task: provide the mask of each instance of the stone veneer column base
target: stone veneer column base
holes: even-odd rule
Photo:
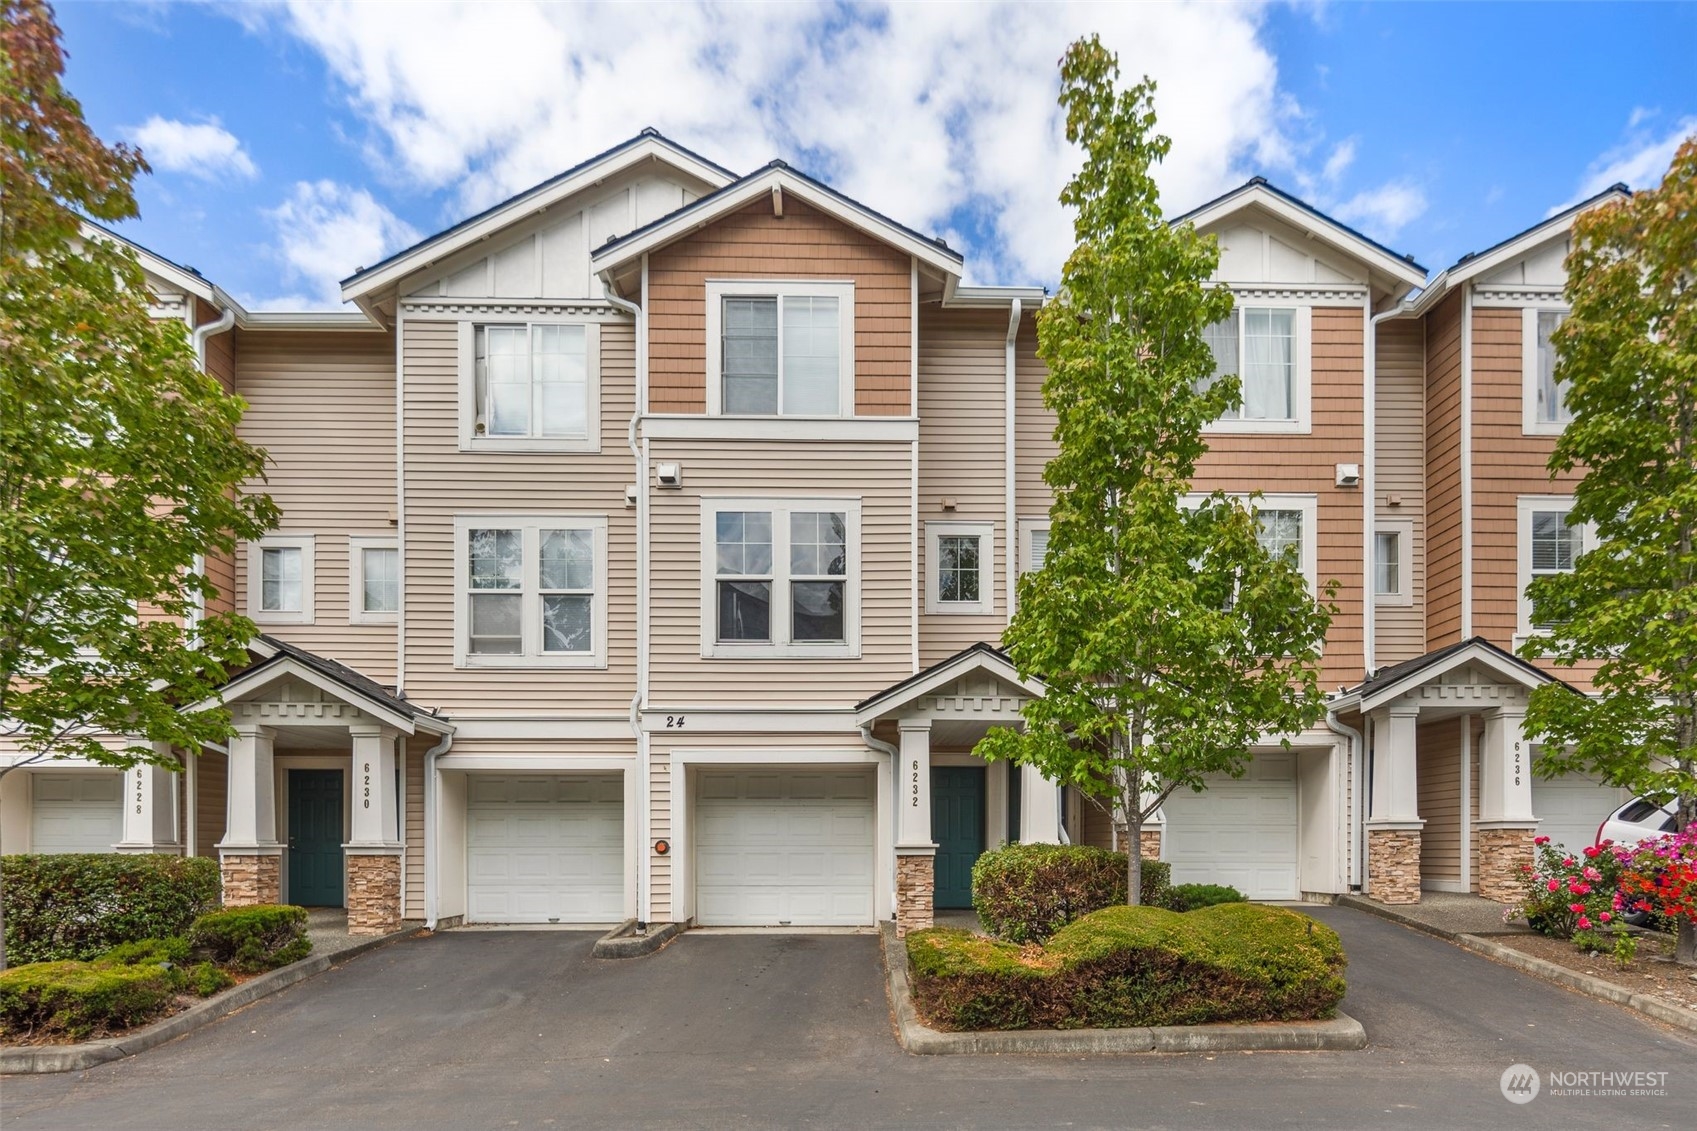
[[[896,861],[896,929],[899,938],[912,931],[928,928],[934,925],[934,856],[927,854],[898,854]]]
[[[401,859],[397,853],[366,854],[351,851],[346,854],[346,898],[348,933],[352,935],[379,935],[391,933],[399,929],[401,922]]]
[[[1533,861],[1534,826],[1515,827],[1477,827],[1478,849],[1475,869],[1479,895],[1486,899],[1505,904],[1517,903],[1525,893],[1526,869]]]
[[[1162,837],[1163,833],[1161,829],[1145,827],[1140,832],[1140,854],[1143,859],[1156,860],[1160,859]]]
[[[229,907],[281,903],[280,870],[280,854],[248,854],[221,854],[220,865],[224,906]]]
[[[1416,904],[1420,902],[1421,887],[1420,874],[1421,832],[1419,828],[1369,828],[1367,832],[1367,842],[1369,897],[1385,904]]]

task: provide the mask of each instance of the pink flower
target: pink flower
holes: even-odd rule
[[[1549,836],[1538,836],[1534,838],[1534,845],[1541,846],[1550,843],[1551,839]]]
[[[1569,910],[1577,915],[1585,911],[1585,904],[1577,902],[1569,905]]]
[[[1593,925],[1590,919],[1584,915],[1580,915],[1577,921],[1577,927],[1582,930],[1589,930]]]
[[[1595,882],[1602,879],[1601,873],[1597,869],[1590,867],[1586,867],[1582,873],[1587,880]]]
[[[1599,917],[1602,922],[1605,923],[1612,921],[1613,915],[1609,912],[1606,911],[1601,913]]]
[[[1586,858],[1591,859],[1596,857],[1600,853],[1601,849],[1596,846],[1589,846],[1583,849],[1583,854]]]
[[[1590,884],[1576,880],[1569,883],[1569,890],[1571,894],[1578,895],[1587,895],[1591,890]]]
[[[1548,882],[1548,891],[1553,893],[1558,891],[1560,887],[1560,884],[1558,880],[1553,879]]]
[[[1569,868],[1574,867],[1577,862],[1575,858],[1571,856],[1567,856],[1562,861],[1562,865]]]

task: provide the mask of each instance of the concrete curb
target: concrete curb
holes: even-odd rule
[[[1465,948],[1502,963],[1568,987],[1582,993],[1624,1006],[1659,1021],[1697,1033],[1697,1009],[1688,1008],[1655,996],[1640,993],[1597,977],[1568,969],[1559,965],[1479,936],[1463,934],[1455,937],[1455,942]]]
[[[1339,895],[1336,905],[1352,908],[1444,940],[1454,942],[1459,938],[1458,933],[1398,912],[1389,907],[1352,894]]]
[[[907,973],[906,943],[896,937],[893,923],[884,922],[880,929],[890,1000],[901,1046],[915,1055],[1001,1054],[1114,1054],[1255,1051],[1352,1051],[1366,1048],[1367,1038],[1362,1024],[1340,1012],[1329,1021],[1099,1029],[1000,1031],[948,1033],[925,1027],[914,1008]]]
[[[645,935],[637,935],[636,919],[629,919],[600,938],[592,948],[592,956],[601,959],[623,959],[641,957],[655,952],[686,929],[686,924],[676,922],[663,925]]]
[[[140,1053],[204,1026],[265,997],[336,966],[347,959],[418,933],[415,928],[372,938],[328,955],[313,956],[261,975],[157,1023],[124,1035],[71,1045],[11,1047],[0,1049],[0,1075],[53,1073],[80,1070]]]

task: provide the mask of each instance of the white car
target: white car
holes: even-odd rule
[[[1595,844],[1611,839],[1617,847],[1633,848],[1642,840],[1676,832],[1676,820],[1673,801],[1663,805],[1644,798],[1637,798],[1627,803],[1608,817],[1599,827]]]

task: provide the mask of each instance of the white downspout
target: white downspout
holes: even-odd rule
[[[891,806],[890,827],[884,831],[892,847],[896,842],[896,827],[900,817],[894,803],[898,795],[898,772],[900,764],[900,753],[897,746],[874,737],[870,725],[864,725],[857,728],[865,745],[871,749],[887,756],[889,765]],[[892,849],[889,862],[889,871],[886,877],[892,897],[892,903],[888,910],[892,918],[897,912],[894,904],[896,887],[895,864],[895,854]]]
[[[197,364],[202,372],[206,372],[206,347],[210,337],[228,331],[235,325],[236,315],[234,307],[226,307],[221,316],[215,321],[195,328],[192,332],[192,342]]]
[[[637,685],[630,702],[629,721],[636,746],[635,788],[640,791],[636,811],[637,868],[636,873],[636,917],[644,927],[652,918],[652,861],[649,849],[651,809],[651,740],[642,724],[642,711],[647,706],[649,683],[649,446],[647,438],[639,436],[641,421],[646,409],[648,369],[647,318],[649,271],[647,254],[641,258],[640,306],[614,295],[603,279],[605,298],[616,308],[631,315],[635,322],[636,388],[632,414],[627,431],[627,443],[633,458],[636,491],[637,617]]]
[[[910,576],[909,595],[910,617],[910,661],[912,673],[920,672],[920,553],[919,490],[920,468],[919,379],[919,271],[916,257],[910,257],[910,414],[915,421],[914,438],[911,448],[910,475]]]
[[[1463,297],[1460,392],[1460,409],[1461,543],[1461,566],[1460,639],[1465,640],[1473,637],[1473,568],[1472,415],[1472,285],[1464,282]]]
[[[406,571],[405,473],[404,468],[404,317],[402,302],[397,299],[395,329],[395,379],[396,501],[397,585],[395,693],[398,698],[405,698]]]
[[[1348,833],[1350,848],[1350,857],[1345,880],[1346,888],[1357,891],[1363,890],[1364,876],[1362,850],[1362,833],[1364,817],[1361,811],[1363,788],[1365,741],[1362,732],[1341,723],[1334,711],[1328,710],[1325,721],[1329,730],[1349,740],[1351,765],[1351,809]]]
[[[439,824],[437,808],[439,797],[437,759],[451,748],[454,736],[451,730],[424,753],[424,829],[426,929],[436,930],[439,904]]]
[[[1010,304],[1009,321],[1005,341],[1005,404],[1004,408],[1005,436],[1005,502],[1006,614],[1010,621],[1017,604],[1018,544],[1015,462],[1016,454],[1015,414],[1016,408],[1016,342],[1022,314],[1022,301],[1015,297]]]
[[[198,807],[198,755],[184,754],[185,772],[183,828],[185,844],[184,856],[195,857],[198,831],[197,811]],[[218,319],[193,329],[191,339],[197,366],[203,373],[207,372],[206,351],[210,337],[228,331],[235,325],[236,315],[234,306],[226,306]],[[204,599],[199,604],[204,612]]]

